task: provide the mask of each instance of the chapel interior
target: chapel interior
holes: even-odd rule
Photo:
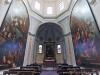
[[[100,75],[100,0],[0,0],[0,75]]]

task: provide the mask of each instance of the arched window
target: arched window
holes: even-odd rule
[[[47,7],[47,14],[53,14],[53,10],[52,7]]]
[[[37,53],[42,53],[42,45],[39,45],[39,52]]]
[[[57,45],[57,53],[61,53],[61,45]]]
[[[37,0],[35,3],[35,7],[34,5],[35,9],[40,10],[40,4]]]

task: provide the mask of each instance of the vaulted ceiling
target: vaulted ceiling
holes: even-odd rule
[[[69,11],[70,7],[72,3],[72,1],[75,1],[73,0],[23,0],[23,1],[27,2],[29,7],[32,11],[33,12],[43,18],[49,19],[48,18],[52,19],[53,17],[53,19],[56,18],[61,15],[67,11]],[[4,3],[8,4],[13,0],[0,0],[0,7],[4,5],[6,4]],[[48,7],[51,7],[52,9],[52,13],[50,14],[48,14],[47,11]],[[36,2],[38,2],[37,4],[36,6]],[[49,9],[49,13],[51,12]]]
[[[50,18],[55,17],[56,17],[60,15],[66,11],[68,11],[69,8],[71,4],[72,0],[27,0],[29,5],[33,12],[37,13],[39,15],[45,17],[50,17],[48,18],[52,17]],[[48,7],[52,7],[52,14],[48,14],[47,11],[47,9]],[[40,10],[37,10],[35,7],[36,2],[38,2],[40,5]],[[37,7],[38,9],[38,6]]]

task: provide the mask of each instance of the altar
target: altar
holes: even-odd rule
[[[49,59],[51,60],[47,59],[45,60],[44,61],[44,66],[47,67],[55,67],[55,60],[53,59]]]

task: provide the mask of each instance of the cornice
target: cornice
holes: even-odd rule
[[[56,22],[56,23],[62,20],[63,19],[64,19],[69,16],[70,16],[71,12],[72,9],[74,5],[77,0],[71,0],[70,5],[67,10],[64,11],[58,15],[50,17],[48,17],[42,16],[39,12],[38,14],[35,10],[34,11],[30,5],[28,0],[22,0],[25,1],[26,7],[27,5],[28,11],[30,16],[35,18],[40,21],[44,23],[44,22],[48,22],[48,21],[52,22]]]
[[[59,15],[51,16],[52,17],[47,16],[47,17],[42,15],[41,13],[37,12],[34,10],[32,8],[28,0],[26,0],[28,5],[31,10],[32,13],[34,13],[39,16],[43,19],[56,19],[60,17],[62,15],[70,10],[70,7],[73,0],[71,0],[70,4],[69,5],[68,9],[65,10],[58,14]]]

